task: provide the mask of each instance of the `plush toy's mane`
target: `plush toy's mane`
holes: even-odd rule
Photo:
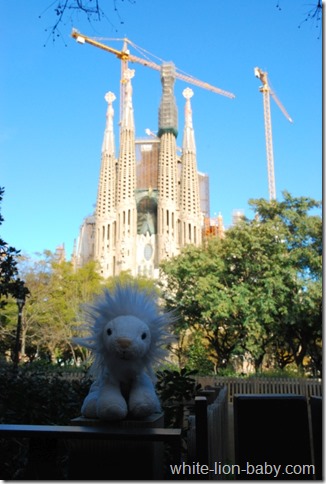
[[[120,316],[132,316],[136,317],[148,325],[151,336],[151,344],[148,352],[144,357],[144,365],[148,373],[152,375],[152,365],[163,359],[166,353],[165,345],[172,341],[172,336],[167,332],[168,326],[172,324],[175,319],[174,312],[162,312],[159,307],[156,294],[152,293],[140,288],[137,284],[128,284],[126,285],[117,285],[114,292],[105,289],[103,293],[93,304],[84,306],[84,313],[87,323],[85,328],[88,332],[89,336],[82,338],[75,338],[74,341],[79,344],[92,350],[93,357],[94,361],[92,369],[92,373],[99,374],[105,371],[106,362],[105,358],[106,352],[103,342],[103,328],[110,321]]]

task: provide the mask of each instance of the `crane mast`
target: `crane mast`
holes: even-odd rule
[[[274,156],[273,152],[272,129],[271,117],[270,102],[270,95],[268,86],[263,86],[260,90],[263,94],[264,117],[265,129],[266,152],[267,158],[268,182],[269,196],[270,200],[276,199],[275,173],[274,172]]]
[[[262,81],[262,85],[259,89],[263,96],[264,117],[266,150],[267,161],[268,181],[269,199],[272,200],[276,199],[276,189],[274,167],[274,156],[273,151],[272,130],[271,113],[270,104],[270,96],[272,96],[277,105],[288,120],[292,123],[292,120],[279,100],[268,84],[268,80],[267,73],[256,67],[254,70],[254,75]]]

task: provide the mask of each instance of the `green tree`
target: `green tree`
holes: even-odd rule
[[[155,280],[152,279],[145,276],[139,276],[133,277],[129,271],[123,271],[117,276],[111,276],[103,281],[104,286],[110,290],[113,290],[117,284],[125,285],[129,283],[136,282],[139,287],[145,290],[159,294],[159,290]]]
[[[35,321],[34,327],[35,331],[34,336],[35,344],[49,355],[52,362],[67,358],[76,358],[75,350],[72,344],[72,338],[76,333],[76,329],[80,323],[80,309],[83,304],[91,302],[95,294],[101,292],[102,288],[101,284],[102,280],[98,273],[94,262],[90,262],[78,270],[74,270],[71,262],[59,261],[52,254],[50,262],[49,272],[37,272],[33,274],[37,289],[35,293],[37,297],[33,304],[26,307],[26,315]]]
[[[11,246],[0,237],[0,308],[3,308],[6,304],[8,296],[19,297],[25,299],[29,292],[23,281],[18,276],[18,258],[20,251]],[[0,202],[3,200],[4,188],[0,186]],[[4,220],[0,211],[0,226]]]
[[[239,300],[243,301],[245,297],[241,287],[227,287],[225,279],[225,263],[220,255],[223,242],[217,239],[211,239],[202,247],[187,246],[182,252],[180,256],[162,263],[164,297],[169,307],[177,310],[180,315],[180,320],[177,326],[177,332],[182,337],[185,332],[200,330],[210,344],[210,348],[214,353],[214,362],[218,369],[227,367],[231,357],[243,334],[242,309],[240,304],[234,304]]]
[[[21,357],[23,361],[31,361],[35,358],[47,359],[53,363],[77,361],[78,356],[86,360],[88,356],[88,351],[79,347],[72,343],[73,337],[81,334],[83,322],[82,306],[89,303],[107,287],[112,290],[117,283],[124,284],[136,279],[127,273],[123,273],[118,277],[103,279],[97,269],[97,263],[93,261],[86,264],[81,268],[75,270],[71,262],[60,260],[57,255],[46,250],[36,259],[28,257],[20,257],[20,270],[30,289],[30,296],[25,306],[22,323],[21,340]],[[1,316],[2,326],[0,333],[0,345],[4,352],[14,348],[17,317],[17,311],[13,299],[9,297],[8,306]],[[157,290],[154,281],[144,278],[136,278],[141,287],[146,288],[150,291]]]
[[[289,267],[286,248],[283,243],[281,224],[263,224],[258,220],[254,219],[253,221],[245,221],[228,231],[227,236],[223,242],[223,249],[222,256],[226,263],[226,275],[227,287],[236,291],[242,296],[232,302],[242,308],[243,336],[237,349],[242,348],[242,354],[250,354],[256,371],[260,369],[266,354],[275,334],[279,323],[287,312],[287,304],[294,275]]]
[[[282,230],[282,243],[286,249],[286,253],[289,263],[289,274],[292,274],[288,286],[290,290],[286,313],[281,319],[278,328],[277,338],[280,355],[276,351],[276,356],[281,356],[281,360],[293,360],[301,371],[310,366],[314,374],[321,374],[322,307],[322,219],[318,212],[322,203],[307,197],[294,198],[287,192],[283,192],[284,200],[280,202],[267,203],[264,199],[249,202],[255,210],[260,221],[265,224],[275,226],[280,223]],[[315,211],[314,215],[310,211]]]
[[[22,324],[22,337],[21,354],[22,358],[31,360],[37,356],[48,357],[52,362],[56,362],[60,359],[76,359],[76,350],[71,341],[81,323],[80,309],[82,304],[90,302],[94,296],[103,290],[102,280],[98,273],[94,262],[90,262],[82,268],[75,271],[71,263],[58,260],[56,256],[49,251],[44,251],[40,259],[34,260],[28,257],[22,258],[20,269],[30,289],[30,297],[26,302]],[[11,346],[12,346],[15,323],[15,317],[12,312],[12,305],[8,303],[8,310],[4,311],[3,317],[6,323],[6,332],[2,332],[1,339],[3,345],[9,344],[11,335]]]
[[[244,219],[241,223],[228,230],[223,240],[210,239],[201,247],[186,247],[178,257],[162,264],[166,297],[169,305],[178,309],[181,315],[179,331],[193,330],[199,326],[214,353],[218,370],[226,368],[234,355],[250,355],[257,372],[261,367],[264,359],[268,354],[283,366],[293,361],[301,368],[305,358],[319,362],[319,351],[321,347],[321,290],[320,286],[321,270],[321,216],[308,213],[320,207],[320,203],[308,198],[294,198],[285,191],[283,201],[250,200],[256,214],[253,220]]]
[[[6,301],[6,305],[1,308],[0,315],[0,360],[5,356],[9,358],[11,352],[14,348],[16,334],[17,320],[17,305],[14,299],[10,295]]]

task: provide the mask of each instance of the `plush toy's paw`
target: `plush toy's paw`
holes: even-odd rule
[[[135,405],[130,409],[130,413],[132,417],[139,418],[143,418],[151,415],[156,411],[156,407],[152,405],[142,402],[137,405]]]
[[[89,418],[97,418],[97,394],[94,392],[86,396],[81,409],[81,413],[84,417]]]
[[[130,413],[133,417],[140,418],[146,417],[156,412],[160,412],[160,405],[157,396],[154,394],[148,393],[148,394],[144,393],[140,396],[132,396],[129,401],[129,409]]]
[[[128,410],[126,402],[122,396],[117,394],[113,395],[105,394],[107,395],[102,395],[99,399],[97,403],[97,414],[99,419],[104,420],[121,420],[127,416]]]
[[[124,419],[127,415],[128,411],[127,406],[123,407],[116,405],[112,404],[104,407],[98,407],[97,413],[99,419],[107,421],[111,421],[120,420]]]

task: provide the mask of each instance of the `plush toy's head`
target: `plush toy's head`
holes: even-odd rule
[[[151,332],[149,326],[140,319],[131,315],[119,316],[111,320],[104,325],[102,331],[102,341],[103,349],[110,359],[111,354],[115,359],[128,360],[133,360],[143,358],[148,354],[151,347]]]
[[[131,365],[142,366],[150,373],[154,363],[164,357],[165,353],[163,346],[172,340],[166,329],[174,320],[173,312],[161,312],[155,295],[141,289],[135,284],[118,285],[113,293],[105,289],[102,296],[97,299],[93,305],[86,307],[87,327],[90,334],[87,338],[74,339],[76,342],[92,350],[94,361],[94,370],[98,374],[111,367],[117,367],[120,361],[123,366],[127,361]]]

